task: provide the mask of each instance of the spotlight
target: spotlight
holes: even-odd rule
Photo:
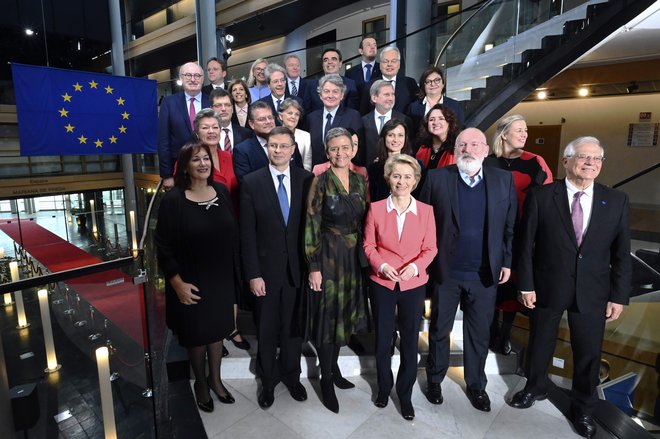
[[[231,44],[232,43],[234,42],[234,36],[231,34],[227,34],[225,37],[226,42]]]
[[[177,86],[182,86],[183,83],[181,79],[177,79],[176,82]]]
[[[24,31],[27,36],[31,36],[35,34],[35,33],[32,29],[28,28],[27,27]]]
[[[630,85],[626,88],[628,94],[631,94],[639,90],[639,86],[636,83],[636,81],[632,81]]]
[[[543,100],[547,98],[547,92],[542,90],[537,93],[537,97],[539,100]]]
[[[589,89],[585,87],[581,87],[578,91],[579,96],[584,97],[588,96],[589,94]]]

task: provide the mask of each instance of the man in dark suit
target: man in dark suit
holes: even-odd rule
[[[367,166],[374,162],[377,155],[377,148],[380,132],[385,123],[392,119],[396,119],[404,122],[407,128],[407,138],[412,141],[412,123],[407,116],[393,109],[395,102],[395,96],[394,89],[389,82],[382,80],[376,80],[370,87],[371,100],[375,106],[374,110],[361,117],[364,128],[364,139],[363,146],[358,154],[362,153],[361,157],[364,159],[364,163],[356,162],[360,164]]]
[[[319,79],[324,76],[330,74],[335,74],[339,75],[343,82],[345,87],[344,96],[342,100],[343,104],[348,107],[353,109],[358,110],[360,105],[360,97],[354,80],[340,75],[340,70],[342,65],[342,57],[341,53],[338,49],[328,48],[323,51],[322,60],[323,74],[319,76]],[[309,94],[310,104],[310,110],[313,111],[323,108],[323,104],[317,92]]]
[[[497,284],[506,282],[510,276],[513,230],[517,208],[517,197],[511,173],[492,167],[482,167],[483,160],[490,151],[484,134],[476,128],[468,128],[459,134],[455,146],[457,164],[428,171],[420,200],[434,207],[439,254],[429,268],[433,283],[431,319],[429,333],[429,355],[427,363],[427,397],[431,403],[441,404],[443,400],[441,385],[449,367],[450,335],[458,305],[462,303],[464,343],[464,377],[469,401],[477,410],[490,411],[490,400],[485,390],[487,382],[484,367],[488,352],[490,325],[494,310]]]
[[[285,68],[271,62],[266,69],[266,82],[270,90],[270,94],[258,100],[268,104],[276,117],[275,120],[276,126],[281,126],[282,122],[277,116],[279,112],[280,106],[286,97],[287,82]],[[295,100],[302,106],[304,101],[300,98],[295,96],[290,96],[290,98]]]
[[[359,138],[362,138],[362,123],[360,115],[356,110],[341,105],[346,88],[340,75],[336,74],[330,74],[322,77],[319,81],[319,95],[324,107],[307,115],[306,124],[307,129],[310,133],[312,150],[312,166],[322,163],[327,161],[324,144],[325,139],[325,135],[329,129],[337,127],[351,128],[357,133]]]
[[[378,62],[376,62],[377,50],[377,44],[375,39],[371,37],[366,37],[360,42],[358,50],[361,56],[361,60],[360,64],[354,66],[346,71],[345,76],[355,81],[359,96],[361,96],[367,86],[367,90],[372,81],[372,77],[378,77],[380,74],[380,66]]]
[[[252,132],[236,123],[232,122],[233,111],[234,107],[231,97],[228,92],[221,88],[217,88],[212,91],[209,97],[211,101],[211,105],[213,109],[220,117],[220,129],[221,131],[219,147],[223,150],[233,154],[234,147],[243,141],[252,136]]]
[[[399,49],[393,46],[388,46],[381,50],[380,57],[380,66],[381,74],[378,76],[372,76],[372,81],[382,79],[391,82],[395,90],[396,101],[394,109],[402,113],[406,114],[410,103],[414,101],[418,98],[419,88],[415,80],[404,75],[400,70],[401,65]],[[360,106],[360,110],[361,114],[365,114],[373,109],[369,96],[365,93],[369,90],[365,89],[362,94]]]
[[[268,159],[266,147],[268,134],[275,126],[275,117],[270,106],[264,102],[257,101],[249,107],[248,116],[248,122],[255,135],[236,145],[233,156],[234,172],[240,183],[245,175],[268,165]]]
[[[517,266],[519,301],[533,311],[526,387],[512,398],[510,405],[517,408],[527,408],[547,396],[548,382],[547,371],[553,355],[559,326],[563,313],[567,311],[573,355],[573,374],[571,398],[571,409],[575,430],[584,437],[592,437],[597,430],[592,415],[597,399],[596,391],[605,323],[617,319],[628,302],[631,282],[631,268],[628,196],[624,193],[594,182],[601,170],[605,152],[597,138],[581,137],[568,144],[564,151],[562,162],[566,171],[566,179],[532,189],[526,198],[520,236],[520,255]]]
[[[307,400],[307,393],[300,381],[300,365],[302,341],[299,319],[304,258],[302,252],[306,202],[313,175],[306,170],[290,165],[295,143],[293,133],[285,127],[275,127],[268,135],[267,145],[269,165],[246,176],[241,186],[241,245],[244,274],[255,297],[255,319],[257,324],[258,348],[256,370],[263,384],[257,400],[262,408],[270,407],[274,400],[274,388],[280,381],[284,383],[295,400],[302,401]],[[277,355],[278,345],[280,349],[279,359]]]
[[[298,56],[294,54],[289,54],[284,57],[284,67],[286,72],[287,86],[285,90],[285,97],[295,96],[301,99],[304,111],[307,113],[311,111],[310,93],[316,94],[317,93],[315,88],[316,82],[305,79],[300,76],[301,69],[300,64],[300,60]]]
[[[215,89],[219,88],[227,90],[227,84],[225,80],[227,72],[225,61],[221,60],[214,56],[207,61],[207,77],[210,83],[202,87],[202,93],[209,95]]]
[[[194,62],[183,64],[179,71],[179,78],[182,82],[183,90],[172,95],[164,97],[160,105],[157,136],[158,142],[159,174],[163,180],[163,186],[167,191],[174,186],[173,172],[174,164],[177,159],[179,151],[184,144],[194,139],[193,122],[196,114],[203,108],[208,108],[210,104],[208,97],[201,92],[204,77],[202,68]]]

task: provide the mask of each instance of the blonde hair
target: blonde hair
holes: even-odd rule
[[[410,155],[397,153],[389,156],[384,165],[384,177],[387,182],[393,171],[394,165],[400,164],[409,165],[413,169],[413,173],[415,178],[415,184],[413,190],[415,189],[420,181],[421,177],[421,167],[418,161]]]
[[[523,116],[517,114],[513,114],[504,118],[499,121],[493,138],[492,145],[492,150],[493,154],[497,157],[501,157],[503,155],[504,151],[502,135],[507,133],[512,124],[517,121],[521,121],[526,122]]]
[[[262,63],[266,63],[268,66],[268,62],[266,59],[262,58],[257,58],[252,64],[250,68],[250,71],[247,82],[248,87],[252,87],[255,86],[256,80],[254,73],[254,70],[257,64]]]

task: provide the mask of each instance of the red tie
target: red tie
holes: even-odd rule
[[[227,128],[223,128],[224,134],[225,132],[224,149],[225,151],[231,153],[232,151],[232,147],[229,135],[229,129]]]
[[[194,121],[196,113],[194,104],[195,98],[191,96],[190,100],[189,113],[190,122],[192,130],[194,131]]]

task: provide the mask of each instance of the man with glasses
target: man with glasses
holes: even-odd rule
[[[248,116],[248,123],[254,132],[253,136],[236,145],[234,152],[234,171],[240,183],[245,175],[268,165],[267,142],[268,135],[275,126],[275,117],[271,108],[268,104],[262,101],[256,101],[249,107]]]
[[[372,77],[372,82],[381,79],[391,83],[395,91],[395,101],[394,110],[407,114],[410,103],[416,100],[419,92],[419,87],[414,79],[406,76],[400,71],[401,63],[401,57],[399,49],[394,46],[388,46],[382,49],[379,57],[381,74]],[[361,114],[365,114],[373,109],[373,104],[368,93],[369,89],[366,86],[362,93],[360,107]]]
[[[300,363],[302,343],[302,332],[298,324],[300,308],[304,258],[302,252],[303,221],[307,198],[313,175],[304,169],[290,165],[295,146],[294,135],[287,127],[275,127],[269,132],[266,145],[269,165],[245,176],[241,188],[241,252],[245,278],[255,299],[255,321],[257,325],[258,348],[256,364],[257,375],[262,380],[257,402],[263,408],[269,408],[274,402],[274,389],[279,382],[285,384],[294,400],[303,401],[307,399],[307,393],[300,381]],[[276,352],[279,345],[279,358]]]
[[[222,150],[233,154],[234,147],[238,144],[252,136],[251,130],[242,127],[236,123],[232,123],[233,109],[234,109],[233,100],[228,92],[221,88],[216,88],[211,92],[210,97],[212,108],[218,115],[220,119],[220,141],[219,146]]]
[[[482,162],[489,152],[485,135],[476,128],[468,128],[460,133],[455,144],[456,165],[429,170],[420,197],[421,201],[433,206],[436,222],[438,255],[429,268],[432,283],[431,316],[429,335],[429,353],[427,363],[427,397],[432,404],[441,404],[443,400],[441,385],[449,367],[450,349],[450,335],[459,303],[463,311],[463,345],[464,375],[468,399],[477,410],[490,412],[490,400],[485,390],[487,381],[484,369],[489,346],[490,324],[494,310],[497,284],[509,280],[512,257],[513,228],[517,209],[517,197],[511,173],[494,167],[483,167]]]
[[[545,186],[532,188],[525,201],[521,228],[518,272],[519,301],[532,312],[526,387],[512,398],[509,405],[522,409],[531,407],[535,401],[546,399],[548,392],[547,371],[553,356],[559,326],[563,313],[567,311],[573,357],[573,374],[571,396],[571,416],[577,433],[585,437],[593,437],[597,429],[592,416],[597,400],[596,387],[599,383],[599,370],[605,323],[617,319],[628,302],[631,282],[631,265],[628,196],[624,193],[594,182],[603,166],[604,149],[595,137],[580,137],[569,143],[564,151],[562,162],[566,172],[566,178]]]
[[[167,191],[174,186],[173,172],[174,164],[177,159],[179,151],[183,145],[194,138],[193,123],[196,115],[201,109],[210,107],[210,102],[207,96],[201,92],[204,77],[203,70],[197,63],[189,62],[180,67],[179,78],[182,84],[183,90],[172,95],[164,97],[160,106],[157,136],[158,140],[159,174],[163,180],[163,186]]]

